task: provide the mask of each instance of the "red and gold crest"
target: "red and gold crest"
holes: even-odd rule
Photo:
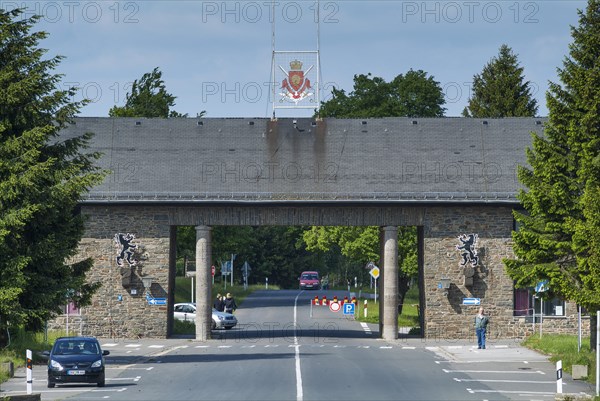
[[[312,65],[305,73],[302,68],[303,64],[298,60],[293,60],[290,64],[290,68],[289,73],[280,67],[286,74],[288,77],[283,80],[281,89],[285,90],[280,95],[289,100],[297,104],[300,101],[312,95],[310,80],[305,75],[312,69]]]

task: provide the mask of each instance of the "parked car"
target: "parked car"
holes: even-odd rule
[[[316,271],[305,271],[300,274],[299,280],[299,286],[300,290],[310,289],[314,289],[316,290],[320,289],[320,284],[319,273]]]
[[[104,357],[110,353],[108,350],[103,351],[98,341],[95,337],[60,337],[56,341],[50,351],[44,351],[42,355],[48,357],[48,379],[47,384],[48,388],[53,388],[56,384],[77,383],[93,383],[100,387],[105,387],[105,361]]]
[[[237,325],[238,322],[236,317],[232,314],[218,311],[213,308],[212,311],[212,329],[230,329]],[[196,317],[196,303],[179,303],[174,305],[174,318],[178,320],[194,322]]]

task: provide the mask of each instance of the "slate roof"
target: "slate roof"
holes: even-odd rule
[[[76,118],[75,124],[60,133],[64,138],[88,132],[94,133],[91,149],[104,153],[97,165],[113,172],[102,184],[95,187],[84,197],[84,202],[253,202],[258,201],[285,202],[308,201],[419,203],[427,202],[518,203],[515,196],[520,186],[516,177],[516,165],[526,164],[525,149],[531,145],[531,132],[542,133],[545,119],[537,118],[474,119],[468,118],[392,118],[370,119],[327,119],[317,122],[311,119],[280,119],[275,122],[261,118],[188,118],[166,119],[122,118]]]

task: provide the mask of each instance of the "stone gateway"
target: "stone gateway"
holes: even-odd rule
[[[71,328],[85,334],[107,337],[168,337],[172,330],[172,311],[174,302],[176,226],[196,226],[196,299],[198,310],[196,324],[196,339],[210,339],[211,277],[211,232],[214,225],[260,225],[381,226],[380,291],[382,303],[381,334],[386,339],[398,338],[397,227],[416,226],[418,231],[422,335],[428,338],[468,338],[472,336],[472,317],[477,306],[462,303],[464,298],[478,298],[492,318],[488,338],[520,338],[533,330],[531,292],[515,290],[511,279],[506,275],[502,259],[513,256],[511,234],[515,228],[512,211],[520,206],[516,198],[520,185],[516,176],[517,166],[526,164],[525,149],[531,144],[531,132],[543,134],[543,118],[474,119],[470,118],[300,119],[208,119],[78,118],[60,135],[63,139],[91,132],[95,134],[90,150],[103,153],[98,166],[111,172],[102,184],[91,189],[81,202],[81,212],[86,218],[86,230],[78,255],[95,259],[89,281],[103,283],[90,306],[69,317]],[[544,332],[575,332],[577,325],[577,310],[568,302],[555,307],[555,317],[544,316]],[[52,323],[62,325],[66,316],[61,316]]]

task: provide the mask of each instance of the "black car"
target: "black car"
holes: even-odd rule
[[[104,356],[109,355],[110,351],[102,351],[99,343],[97,339],[93,337],[62,337],[57,339],[51,351],[45,353],[48,357],[48,387],[53,388],[56,384],[77,383],[93,383],[100,387],[105,386],[105,363]]]

